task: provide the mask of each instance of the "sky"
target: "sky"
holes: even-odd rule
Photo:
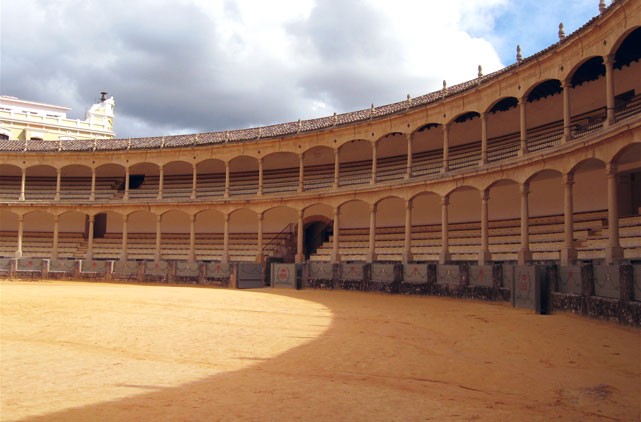
[[[0,0],[0,94],[72,108],[67,117],[84,119],[85,111],[100,98],[99,91],[107,91],[116,101],[115,130],[118,138],[139,137],[230,130],[325,116],[392,103],[438,90],[446,79],[448,86],[476,78],[480,64],[485,75],[515,62],[516,44],[520,44],[525,58],[557,42],[558,24],[563,22],[568,35],[598,13],[598,0],[181,0]]]

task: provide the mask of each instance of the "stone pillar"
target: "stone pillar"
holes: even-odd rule
[[[161,165],[159,168],[159,182],[157,199],[161,200],[163,199],[164,189],[164,166]]]
[[[340,211],[339,207],[334,209],[333,233],[333,245],[331,258],[331,262],[335,264],[340,263],[339,240],[339,219]]]
[[[59,215],[54,215],[53,239],[52,251],[51,258],[53,259],[57,259],[58,257],[59,231]]]
[[[262,212],[257,213],[257,224],[258,222],[257,234],[258,240],[257,238],[258,251],[256,257],[256,263],[263,263],[263,224],[264,216]]]
[[[412,177],[412,168],[413,162],[412,149],[413,151],[412,142],[412,135],[413,134],[410,133],[406,134],[407,144],[407,161],[406,168],[405,179],[408,179]]]
[[[413,255],[411,251],[411,229],[412,211],[413,205],[411,200],[408,200],[405,204],[405,230],[404,245],[402,259],[403,263],[407,263],[413,260]]]
[[[91,182],[91,190],[89,200],[91,201],[95,201],[95,196],[96,188],[95,190],[96,182],[96,170],[97,169],[93,168],[90,170],[92,171]]]
[[[606,167],[608,183],[608,228],[609,238],[605,256],[606,256],[606,264],[612,264],[617,262],[623,258],[623,250],[620,245],[619,236],[619,225],[618,196],[617,169],[616,164],[610,163]]]
[[[369,233],[368,252],[367,256],[366,261],[370,263],[376,261],[375,241],[376,229],[376,219],[377,205],[373,203],[370,207],[370,218]]]
[[[439,264],[446,264],[451,259],[451,255],[449,251],[449,245],[448,222],[448,214],[449,196],[447,195],[442,198],[441,202],[442,214],[441,221],[442,219],[442,246],[441,251],[439,257]]]
[[[526,111],[527,97],[524,96],[519,99],[519,105],[520,127],[520,142],[519,157],[528,153],[527,138],[527,115]]]
[[[58,201],[60,200],[61,192],[61,169],[56,169],[56,188],[54,200]]]
[[[449,169],[449,134],[450,124],[444,124],[443,127],[443,163],[442,172],[447,172]]]
[[[125,190],[123,198],[124,200],[128,200],[129,198],[129,191],[130,171],[128,166],[125,170]]]
[[[334,180],[333,187],[334,189],[338,189],[340,185],[339,176],[340,178],[340,170],[339,153],[339,149],[335,149],[334,172]]]
[[[606,84],[606,106],[607,110],[606,115],[606,119],[604,123],[604,127],[607,127],[615,123],[615,100],[614,75],[613,76],[614,69],[614,55],[608,55],[604,57]]]
[[[124,215],[126,216],[123,216],[122,237],[122,241],[121,252],[120,260],[125,261],[127,260],[127,238],[128,232],[127,227],[128,219],[128,215]]]
[[[304,263],[305,261],[304,250],[303,252],[304,246],[304,219],[303,221],[304,214],[304,210],[298,210],[298,220],[297,225],[298,223],[297,236],[297,250],[295,258],[295,263]]]
[[[299,157],[299,174],[298,187],[298,191],[299,193],[304,191],[304,154],[301,153]]]
[[[571,125],[571,109],[570,96],[569,92],[571,83],[566,80],[562,81],[563,107],[563,136],[560,143],[565,143],[572,140]]]
[[[26,180],[26,168],[22,168],[21,171],[21,189],[19,197],[20,202],[25,200]]]
[[[194,215],[190,215],[190,235],[189,250],[188,261],[192,263],[196,261],[195,244],[195,226],[196,216]]]
[[[224,198],[228,198],[229,197],[230,189],[230,173],[229,162],[225,162],[225,183],[224,194]]]
[[[193,164],[192,177],[192,190],[190,198],[192,199],[196,199],[197,195],[197,164],[195,163]]]
[[[486,190],[481,191],[481,246],[479,251],[478,260],[478,265],[485,265],[491,262],[491,255],[489,251],[489,218],[488,213],[489,193],[489,189],[484,189]]]
[[[370,184],[375,184],[377,180],[377,142],[372,143],[372,172],[370,182]]]
[[[156,231],[155,248],[154,259],[156,262],[160,261],[161,257],[161,226],[162,216],[158,214],[156,221]]]
[[[15,258],[21,258],[23,255],[22,247],[23,243],[24,218],[24,216],[23,215],[19,215],[18,218],[18,230],[17,249],[15,254]]]
[[[564,244],[561,253],[560,260],[562,266],[574,265],[577,258],[577,252],[574,246],[573,209],[573,173],[563,175],[564,191]]]
[[[89,226],[87,236],[87,248],[86,259],[89,260],[93,259],[93,251],[94,231],[95,215],[90,215],[88,216],[89,222]]]
[[[230,218],[229,214],[225,214],[224,219],[224,228],[223,247],[223,251],[221,259],[222,262],[225,263],[229,261],[229,218]]]
[[[262,159],[258,158],[258,186],[257,195],[259,196],[263,194],[263,164]]]
[[[487,123],[487,113],[483,112],[480,116],[481,120],[481,158],[480,165],[484,165],[488,163],[487,154],[487,143],[488,139],[487,134],[488,136]]]
[[[518,265],[524,265],[530,262],[532,258],[532,255],[529,246],[529,209],[528,207],[529,183],[527,182],[520,186],[521,200],[520,234],[521,240],[520,249],[518,253]]]

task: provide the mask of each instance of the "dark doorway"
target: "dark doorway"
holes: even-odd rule
[[[329,240],[329,238],[333,232],[333,229],[331,223],[320,221],[315,221],[306,225],[304,229],[304,237],[305,241],[304,246],[305,258],[307,259],[316,252],[319,247],[325,242]]]

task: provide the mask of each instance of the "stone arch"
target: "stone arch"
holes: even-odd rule
[[[331,246],[330,241],[334,231],[333,208],[327,204],[319,203],[308,205],[304,210],[304,217],[303,221],[304,231],[304,254],[306,259],[310,259],[321,248],[326,251],[331,250]],[[325,243],[326,247],[322,247]]]
[[[221,197],[224,195],[225,185],[225,163],[222,159],[209,158],[198,162],[196,166],[197,176],[196,196],[205,198],[208,197]]]
[[[263,178],[263,193],[268,194],[287,192],[295,192],[298,190],[299,174],[299,155],[293,152],[275,152],[266,155],[262,158]]]
[[[318,145],[306,149],[303,153],[304,176],[303,185],[303,190],[307,191],[331,187],[334,181],[334,169],[335,153],[333,148],[326,146]]]
[[[443,162],[443,134],[444,126],[439,123],[427,123],[416,129],[412,135],[412,167],[411,172],[412,176],[421,176],[439,173],[441,171]]]
[[[0,195],[0,198],[8,200],[16,200],[19,198],[21,190],[22,170],[19,166],[11,164],[0,164],[0,180],[2,183],[3,191]]]
[[[377,153],[377,169],[376,180],[380,181],[399,180],[405,177],[407,165],[407,139],[406,134],[399,132],[391,132],[382,136],[375,142]]]
[[[56,194],[57,170],[55,166],[44,164],[39,164],[27,167],[26,171],[25,188],[25,200],[53,200]]]

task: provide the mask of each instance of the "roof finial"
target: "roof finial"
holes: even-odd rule
[[[337,114],[335,111],[333,114],[333,126],[336,126],[338,119]]]
[[[558,36],[560,41],[562,41],[565,37],[564,26],[562,22],[559,25]]]
[[[448,87],[447,89],[447,84],[446,80],[443,80],[442,96],[444,97],[447,95]]]
[[[297,124],[297,133],[300,133],[302,127],[302,123],[300,118],[299,117]]]
[[[410,105],[411,107],[412,100],[410,95],[408,92],[406,99],[406,109],[409,109]]]
[[[479,79],[483,77],[482,65],[478,65],[478,71],[477,76]]]
[[[605,0],[600,0],[599,5],[599,9],[600,15],[603,15],[605,12],[607,8],[605,2]]]
[[[373,117],[375,108],[374,109],[374,105],[372,102],[370,110],[370,119],[374,118]]]
[[[517,45],[516,50],[516,58],[517,64],[520,64],[522,60],[522,54],[520,45]]]

